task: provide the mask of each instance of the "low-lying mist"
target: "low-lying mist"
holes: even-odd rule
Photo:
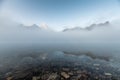
[[[24,26],[18,23],[4,19],[0,19],[0,65],[1,63],[0,67],[6,66],[3,70],[7,70],[8,67],[7,66],[12,67],[17,64],[17,65],[22,63],[22,64],[27,63],[34,63],[39,64],[40,59],[43,59],[41,60],[48,58],[47,56],[50,56],[50,58],[53,58],[54,55],[57,55],[56,51],[61,51],[59,52],[65,55],[72,56],[80,57],[78,56],[86,56],[92,59],[99,59],[105,61],[112,62],[113,64],[117,62],[118,66],[120,66],[119,62],[120,52],[120,37],[119,39],[120,30],[119,26],[120,24],[111,22],[110,23],[109,25],[101,27],[100,28],[98,24],[93,30],[88,31],[81,30],[73,31],[61,32],[63,31],[57,32],[50,29],[41,29],[43,28],[36,29],[33,25],[32,29]],[[61,56],[57,56],[57,58],[61,58]],[[66,58],[66,56],[63,57]]]

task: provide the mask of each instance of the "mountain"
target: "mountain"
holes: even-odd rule
[[[51,30],[48,26],[47,24],[42,24],[39,26],[35,24],[34,24],[30,26],[26,26],[22,24],[21,24],[18,26],[22,29],[31,30],[36,30],[34,31],[39,30],[37,31],[41,30],[46,31],[51,31]]]
[[[84,28],[79,27],[69,28],[64,29],[63,32],[72,31],[78,31],[82,30],[89,31],[93,30],[94,28],[101,27],[106,27],[110,25],[110,22],[109,21],[105,21],[107,22],[96,24],[91,24],[91,25]]]
[[[40,26],[41,29],[48,30],[49,29],[47,24],[46,23],[42,23]]]
[[[31,30],[41,30],[41,29],[38,25],[34,24],[30,26],[26,26],[22,24],[21,24],[18,26],[22,29]]]

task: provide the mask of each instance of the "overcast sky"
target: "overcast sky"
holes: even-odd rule
[[[118,0],[0,0],[1,10],[0,11],[0,15],[3,16],[8,17],[18,22],[22,23],[26,25],[38,24],[39,25],[43,24],[43,23],[48,25],[50,27],[58,30],[64,27],[68,27],[81,26],[81,27],[92,24],[93,23],[98,23],[106,21],[111,21],[120,18],[120,1]]]

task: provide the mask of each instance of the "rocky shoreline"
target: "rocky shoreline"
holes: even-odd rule
[[[119,73],[118,69],[111,67],[106,61],[100,60],[94,60],[89,58],[85,56],[77,58],[74,56],[60,57],[60,54],[59,57],[57,56],[50,58],[42,58],[38,60],[38,63],[32,62],[33,63],[28,63],[30,61],[29,59],[27,63],[22,63],[23,64],[18,66],[18,65],[13,68],[9,69],[6,73],[2,74],[1,72],[0,80],[120,80],[120,71]]]

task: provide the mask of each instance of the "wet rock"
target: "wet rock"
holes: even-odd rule
[[[13,75],[13,79],[16,79],[14,80],[19,79],[23,79],[28,77],[31,78],[32,77],[32,73],[28,71],[25,72],[19,71],[15,72]]]
[[[93,64],[93,66],[98,67],[101,65],[99,64]]]
[[[61,70],[68,72],[69,70],[69,68],[64,68]]]
[[[58,76],[57,73],[52,73],[47,80],[56,80]]]
[[[110,73],[105,73],[105,76],[112,76],[112,74]]]
[[[66,79],[70,78],[70,75],[64,72],[61,72],[61,76]]]
[[[34,76],[33,75],[32,80],[40,80],[40,76]]]
[[[7,80],[13,80],[13,77],[9,77],[7,78],[5,79]]]

